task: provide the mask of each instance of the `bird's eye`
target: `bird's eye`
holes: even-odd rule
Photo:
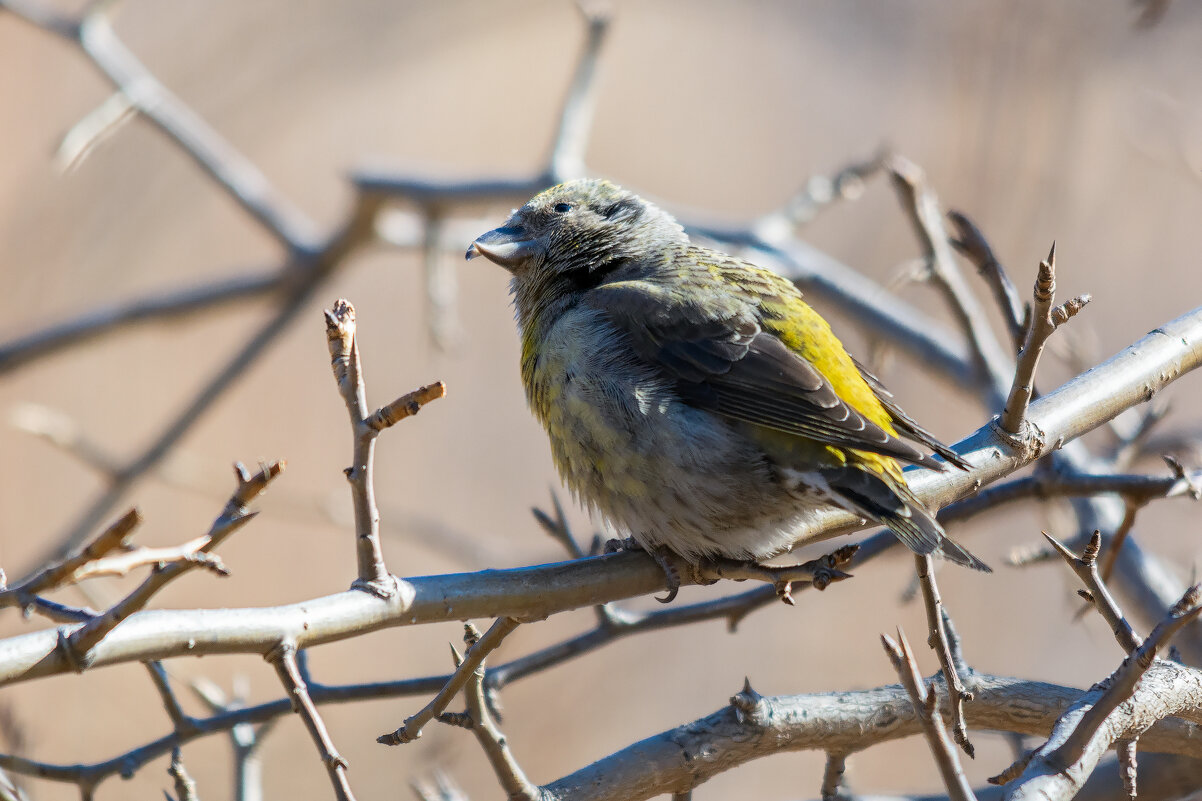
[[[566,203],[559,203],[554,206],[554,211],[558,213],[563,214],[569,212],[572,208],[570,204]]]

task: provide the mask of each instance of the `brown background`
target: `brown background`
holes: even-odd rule
[[[1123,1],[932,3],[620,3],[604,57],[589,168],[669,203],[738,222],[772,210],[812,173],[827,173],[888,143],[925,167],[946,205],[966,210],[982,226],[1026,294],[1037,260],[1058,240],[1061,293],[1095,295],[1072,332],[1090,359],[1101,359],[1199,302],[1198,231],[1202,208],[1202,12],[1180,2],[1154,30],[1137,30],[1133,8]],[[350,457],[345,414],[330,377],[319,308],[344,295],[357,304],[370,394],[376,404],[432,379],[446,380],[450,395],[382,440],[377,477],[391,569],[405,575],[527,564],[560,558],[527,513],[556,483],[543,436],[524,408],[503,271],[478,261],[459,267],[461,340],[451,351],[433,349],[426,338],[418,256],[378,248],[353,260],[262,363],[205,417],[166,466],[132,493],[147,518],[140,541],[167,545],[201,533],[230,489],[229,462],[286,456],[289,470],[261,503],[263,515],[221,550],[233,577],[193,574],[161,594],[157,607],[269,605],[344,590],[354,570],[343,468]],[[121,11],[117,30],[160,78],[264,170],[276,185],[325,225],[335,225],[351,201],[345,171],[371,161],[432,175],[518,174],[540,166],[584,32],[570,3],[131,2]],[[66,44],[0,12],[0,337],[7,338],[97,304],[276,263],[276,245],[148,124],[133,122],[67,177],[54,172],[50,157],[61,134],[110,93],[106,83]],[[777,694],[871,687],[894,680],[876,636],[900,624],[921,641],[921,611],[898,600],[910,578],[909,561],[895,557],[865,567],[853,582],[754,615],[732,636],[718,622],[630,639],[507,689],[505,732],[532,779],[546,782],[636,740],[718,709],[749,675],[760,692]],[[0,379],[0,414],[31,401],[66,412],[115,455],[134,455],[267,311],[250,303],[181,325],[139,328],[40,362]],[[1085,686],[1111,671],[1120,655],[1100,620],[1074,624],[1074,587],[1062,565],[1007,570],[1003,556],[1047,527],[1068,535],[1054,506],[998,514],[958,534],[999,571],[987,577],[947,568],[940,581],[976,669]],[[4,689],[0,702],[21,723],[33,757],[64,762],[103,759],[169,729],[142,667],[130,665]],[[389,750],[372,742],[425,702],[417,698],[324,709],[361,799],[405,797],[405,783],[445,767],[478,800],[500,794],[472,736],[436,726],[417,744]],[[99,478],[53,447],[0,426],[0,565],[18,575],[100,487]],[[809,240],[884,283],[919,250],[888,186],[877,180],[860,202],[832,209],[804,232]],[[326,682],[383,679],[445,671],[458,625],[383,632],[313,653],[315,673]],[[898,358],[884,374],[910,412],[951,441],[986,421],[977,402]],[[820,755],[780,755],[724,775],[698,790],[695,798],[812,798],[819,791]],[[326,797],[327,781],[299,720],[285,720],[264,747],[267,797]],[[924,744],[914,739],[855,756],[848,776],[858,792],[934,790],[940,785]],[[1196,507],[1170,500],[1141,514],[1138,536],[1190,573],[1197,554]],[[271,669],[257,658],[173,660],[176,677],[208,676],[228,687],[235,673],[248,676],[255,701],[279,695]],[[215,736],[184,749],[205,799],[227,795],[226,740]],[[510,658],[591,624],[583,611],[520,629],[501,649]],[[156,797],[169,781],[157,762],[126,785],[111,779],[99,797]],[[1010,762],[1008,746],[982,733],[971,775],[978,783]],[[1199,422],[1196,377],[1170,389],[1176,425]],[[944,317],[931,290],[909,286],[905,298]],[[38,798],[73,798],[71,788],[35,784]],[[837,320],[852,350],[865,348],[851,321]],[[0,623],[4,635],[29,629],[11,610]],[[1072,372],[1058,359],[1043,372],[1048,385]],[[683,592],[685,600],[715,597],[733,585]],[[593,531],[584,514],[573,511],[579,533]]]

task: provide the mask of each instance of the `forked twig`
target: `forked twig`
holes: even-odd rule
[[[78,671],[90,666],[92,649],[129,615],[145,606],[153,595],[167,584],[203,561],[198,559],[175,562],[157,569],[129,594],[108,610],[60,640],[60,647]],[[229,536],[251,520],[257,514],[249,511],[246,506],[264,490],[269,482],[284,470],[284,461],[278,461],[262,466],[258,473],[252,474],[241,464],[234,465],[238,486],[220,514],[211,526],[204,543],[198,546],[197,552],[208,554]]]
[[[374,477],[374,455],[375,441],[381,431],[418,412],[424,404],[445,395],[445,386],[439,382],[404,395],[373,413],[369,412],[360,354],[356,335],[357,327],[354,307],[344,299],[339,299],[325,314],[327,340],[335,380],[350,417],[353,436],[353,462],[345,471],[351,490],[356,532],[358,575],[357,584],[386,599],[396,592],[395,583],[385,566],[379,531],[379,513],[375,498]]]
[[[944,675],[949,696],[949,708],[951,713],[953,737],[958,745],[971,757],[975,757],[975,749],[968,737],[963,707],[965,702],[973,701],[973,693],[965,688],[953,650],[948,628],[945,624],[946,611],[943,606],[934,574],[933,558],[929,555],[914,554],[916,573],[921,588],[928,627],[928,645],[936,654]],[[934,694],[934,687],[929,691]]]
[[[472,638],[469,649],[450,678],[436,696],[418,712],[406,719],[401,727],[390,733],[376,737],[377,742],[387,745],[396,745],[411,742],[421,737],[423,727],[431,720],[442,714],[453,699],[468,682],[486,658],[520,623],[513,618],[503,617],[497,619],[484,636]]]
[[[938,712],[937,696],[933,686],[925,687],[908,642],[899,627],[897,642],[886,635],[881,636],[882,644],[910,698],[939,770],[952,801],[975,801],[975,796],[964,774],[953,746],[947,735]]]
[[[1034,377],[1039,360],[1047,340],[1056,329],[1077,314],[1091,299],[1088,294],[1078,296],[1057,307],[1053,307],[1056,287],[1055,278],[1055,245],[1054,242],[1047,258],[1040,263],[1034,291],[1034,301],[1024,338],[1023,347],[1019,355],[1010,392],[999,421],[1002,430],[1012,435],[1017,435],[1021,432],[1028,406],[1034,394]]]
[[[1122,613],[1113,597],[1109,592],[1098,570],[1097,560],[1101,546],[1101,533],[1095,531],[1079,557],[1071,552],[1068,548],[1046,532],[1042,532],[1045,538],[1079,578],[1086,588],[1081,594],[1099,613],[1110,627],[1118,643],[1125,653],[1131,653],[1143,643]]]

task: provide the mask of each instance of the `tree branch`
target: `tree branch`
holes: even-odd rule
[[[639,801],[700,784],[714,776],[758,758],[772,754],[802,750],[832,750],[852,752],[921,732],[920,724],[904,688],[894,685],[870,690],[802,696],[760,697],[751,715],[730,705],[708,716],[645,739],[541,788],[544,798],[559,801]],[[1060,713],[1080,696],[1080,691],[1047,684],[980,674],[973,703],[969,705],[971,726],[976,730],[1013,731],[1040,736],[1051,729]],[[1177,741],[1168,731],[1188,732],[1192,725],[1168,719],[1154,725],[1140,738],[1141,748],[1150,752],[1158,748],[1147,743],[1148,737],[1161,741],[1176,754],[1188,750],[1202,754],[1202,746],[1186,735]]]
[[[1009,801],[1071,799],[1108,749],[1118,741],[1138,738],[1157,721],[1185,711],[1197,712],[1202,706],[1202,672],[1174,663],[1156,659],[1156,653],[1172,635],[1202,611],[1199,601],[1199,587],[1195,586],[1185,594],[1143,644],[1129,655],[1107,681],[1093,688],[1074,703],[1058,721],[1046,744],[1035,752],[1008,795]]]
[[[899,627],[897,642],[885,635],[881,636],[882,643],[909,697],[912,707],[930,747],[943,780],[952,801],[977,801],[965,777],[957,755],[937,712],[937,696],[934,686],[926,687],[916,665],[913,654],[903,632]],[[960,704],[959,698],[951,697],[953,709]],[[962,745],[967,742],[966,734]]]
[[[509,616],[521,620],[538,619],[548,614],[663,590],[663,572],[644,554],[616,554],[543,567],[409,579],[396,599],[384,603],[340,594],[306,603],[272,609],[159,612],[136,614],[93,650],[96,665],[133,660],[142,661],[187,653],[265,653],[281,640],[293,638],[301,648],[391,626],[478,617]],[[1202,313],[1201,308],[1168,323],[1099,366],[1033,403],[1028,416],[1055,442],[1081,435],[1202,363]],[[909,484],[926,503],[938,507],[976,492],[978,486],[1008,474],[1043,454],[1039,448],[1021,449],[987,425],[955,447],[974,467],[967,471],[918,471],[910,473]],[[71,667],[56,654],[54,632],[37,632],[0,641],[0,684],[61,672]],[[857,524],[848,514],[832,512],[816,515],[803,541],[825,539],[844,533]],[[1124,559],[1134,552],[1130,542],[1123,550]]]
[[[519,625],[519,621],[508,617],[497,619],[482,638],[476,637],[462,660],[458,663],[454,673],[434,698],[418,712],[406,719],[401,727],[390,733],[376,737],[377,742],[386,745],[395,745],[411,742],[421,737],[423,727],[431,720],[442,714],[453,699],[468,682],[490,653]]]
[[[440,382],[401,397],[372,414],[368,408],[360,354],[356,334],[355,308],[347,301],[341,298],[325,314],[327,339],[335,379],[349,414],[353,436],[353,464],[345,471],[351,490],[357,540],[358,586],[385,597],[396,592],[395,582],[390,576],[384,562],[379,532],[379,512],[375,500],[374,477],[374,452],[375,440],[382,430],[419,411],[422,405],[445,394],[445,386]]]
[[[948,693],[948,705],[950,709],[954,741],[971,757],[975,758],[975,749],[967,736],[967,726],[964,716],[964,703],[972,700],[972,693],[966,689],[953,656],[945,620],[947,613],[943,605],[934,576],[933,558],[928,554],[914,554],[916,573],[922,593],[928,628],[928,646],[935,652],[943,673]],[[899,632],[903,652],[908,652],[909,648]],[[893,651],[886,642],[886,651],[892,655]]]
[[[280,679],[291,700],[293,711],[300,715],[318,750],[319,756],[330,777],[338,801],[355,801],[346,774],[348,765],[345,759],[339,754],[317,709],[308,692],[308,688],[297,666],[296,647],[293,643],[282,643],[265,657],[275,668]]]

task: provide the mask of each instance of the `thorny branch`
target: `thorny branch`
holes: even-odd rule
[[[418,712],[405,720],[403,725],[395,731],[377,737],[377,742],[387,745],[395,745],[411,742],[419,738],[426,723],[442,714],[453,699],[483,664],[487,656],[519,625],[519,621],[508,617],[498,619],[483,637],[467,636],[469,647],[462,660],[457,659],[456,670],[432,701]]]
[[[1012,801],[1031,799],[1070,799],[1108,749],[1117,742],[1142,739],[1142,733],[1159,720],[1185,713],[1196,715],[1202,704],[1202,672],[1178,664],[1157,659],[1156,654],[1176,632],[1202,612],[1199,600],[1202,590],[1197,585],[1186,592],[1142,644],[1131,653],[1107,680],[1093,688],[1074,703],[1058,721],[1046,744],[1022,762],[1022,770],[1008,796]]]
[[[198,801],[196,784],[184,767],[181,752],[177,748],[173,753],[168,772],[173,781],[177,801]]]
[[[899,627],[896,641],[885,635],[881,636],[882,643],[911,701],[914,712],[928,741],[943,780],[952,801],[975,801],[975,797],[968,783],[953,746],[947,735],[937,709],[937,697],[934,685],[926,688],[907,640]],[[961,718],[956,725],[962,725],[962,712]],[[961,745],[965,746],[967,740],[966,736]],[[961,702],[956,698],[955,707]]]
[[[81,549],[44,568],[14,587],[0,588],[0,608],[11,606],[33,607],[39,595],[80,579],[78,573],[115,550],[121,549],[132,532],[142,519],[137,509],[131,509]]]
[[[190,653],[241,651],[267,653],[283,640],[304,647],[360,634],[383,626],[482,616],[502,610],[502,614],[521,619],[540,618],[557,611],[652,592],[663,587],[663,572],[642,554],[623,553],[549,566],[455,576],[415,578],[401,583],[408,591],[390,601],[352,592],[307,602],[292,609],[179,611],[136,614],[92,648],[93,665]],[[1135,363],[1148,374],[1123,375],[1125,381],[1142,383],[1152,374],[1166,381],[1175,373],[1160,362],[1169,356],[1159,351],[1160,335],[1156,335],[1031,406],[1033,415],[1073,421],[1088,417],[1095,397],[1090,391],[1072,391],[1074,384],[1100,381],[1121,399],[1125,391],[1119,377]],[[39,632],[0,642],[0,681],[23,680],[71,668],[45,639],[45,633]],[[709,605],[663,610],[629,626],[630,632],[699,618],[740,614],[775,597],[773,592],[754,591]],[[588,635],[551,648],[536,658],[511,664],[507,680],[574,655],[623,632],[619,627],[613,634]],[[14,758],[6,766],[47,776],[78,775]],[[987,462],[992,470],[997,457],[984,458],[976,447],[960,447],[972,463]],[[98,765],[86,775],[93,782],[119,767]],[[1202,325],[1189,317],[1163,328],[1166,333],[1182,326]],[[862,559],[884,550],[881,544],[857,554]],[[1004,440],[989,439],[988,453],[1004,447]],[[1074,415],[1058,405],[1084,403]],[[280,713],[259,708],[257,721]],[[991,436],[988,425],[969,440]],[[942,481],[961,481],[956,474],[939,474]],[[439,689],[446,679],[440,679],[422,692]],[[500,686],[505,675],[502,667],[493,686]],[[1020,457],[1011,457],[1010,470],[1022,462]],[[148,751],[163,747],[162,741],[147,745]],[[527,586],[540,588],[536,596],[528,595]]]
[[[921,588],[928,627],[928,645],[936,654],[943,673],[948,691],[954,741],[971,757],[975,757],[975,748],[968,739],[966,722],[964,716],[964,703],[972,700],[972,693],[965,688],[961,672],[953,659],[952,650],[945,621],[946,614],[934,576],[934,565],[931,555],[914,554],[914,559],[918,581]],[[902,637],[903,651],[908,651],[908,645]],[[887,643],[886,650],[891,652]]]
[[[1034,291],[1034,300],[1010,392],[1000,418],[1000,426],[1006,432],[1016,435],[1020,433],[1024,415],[1034,392],[1034,376],[1044,345],[1055,330],[1074,316],[1090,301],[1090,295],[1081,295],[1057,307],[1053,307],[1056,287],[1055,278],[1055,243],[1046,259],[1040,263]]]
[[[519,765],[489,708],[484,681],[485,670],[484,663],[486,653],[481,655],[479,665],[468,674],[464,692],[467,709],[467,720],[501,785],[510,801],[540,801],[540,793]],[[476,649],[484,640],[472,641],[480,635],[471,629],[465,629],[465,641],[469,646],[469,652]],[[466,661],[456,666],[458,674],[463,668]],[[500,625],[499,620],[493,629]]]
[[[1057,540],[1045,532],[1044,536],[1053,547],[1062,557],[1087,588],[1079,593],[1095,608],[1111,628],[1120,646],[1127,653],[1131,653],[1141,645],[1142,641],[1122,614],[1099,574],[1097,566],[1097,559],[1101,546],[1101,533],[1096,530],[1079,558]]]

